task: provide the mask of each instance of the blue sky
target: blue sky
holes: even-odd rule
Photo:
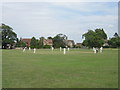
[[[37,39],[38,38],[42,36],[46,37],[51,36],[53,36],[52,37],[59,33],[62,33],[67,35],[69,39],[75,40],[75,42],[82,42],[82,34],[88,31],[88,29],[92,29],[93,30],[97,28],[103,28],[108,35],[108,37],[112,37],[115,32],[118,32],[118,3],[116,2],[71,2],[43,2],[7,2],[2,4],[2,22],[6,24],[11,26],[18,35],[18,37],[29,38],[33,37],[34,35]]]

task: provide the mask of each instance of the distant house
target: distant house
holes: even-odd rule
[[[43,42],[44,47],[46,45],[52,46],[53,44],[53,43],[52,39],[44,39]]]
[[[52,39],[44,39],[43,42],[44,47],[46,45],[52,46],[53,44],[53,43]],[[25,43],[28,48],[30,45],[31,39],[27,38],[22,39],[20,40]]]
[[[109,46],[109,44],[108,43],[104,43],[103,46]]]
[[[105,43],[103,45],[104,47],[109,46],[108,41],[109,40],[104,40]]]
[[[25,43],[28,48],[30,45],[31,39],[21,39],[21,41]]]
[[[82,43],[76,43],[76,47],[79,48],[82,46]]]
[[[73,47],[75,45],[74,40],[67,40],[67,46],[69,47]]]

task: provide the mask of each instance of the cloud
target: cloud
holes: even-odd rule
[[[81,36],[82,36],[83,33],[87,32],[88,29],[104,28],[105,30],[105,32],[107,32],[110,38],[112,36],[114,32],[117,32],[117,3],[73,3],[58,3],[50,2],[45,3],[41,2],[38,3],[34,2],[30,3],[27,3],[23,2],[25,3],[4,3],[3,6],[3,22],[12,26],[14,30],[18,35],[20,37],[30,37],[34,36],[38,38],[42,36],[48,37],[49,36],[54,36],[59,33],[62,33],[68,35],[69,39],[73,39],[77,42],[81,42],[82,40]]]

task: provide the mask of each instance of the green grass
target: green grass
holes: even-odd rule
[[[102,54],[98,53],[99,54],[94,54],[92,50],[89,50],[81,49],[79,50],[72,50],[65,55],[62,54],[64,53],[57,50],[53,51],[49,50],[37,50],[35,54],[31,51],[28,50],[23,53],[22,50],[3,50],[2,62],[3,68],[2,87],[5,88],[117,88],[118,86],[118,50],[114,49],[108,49],[104,50]]]

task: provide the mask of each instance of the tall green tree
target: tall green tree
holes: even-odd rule
[[[8,46],[7,47],[8,44],[12,47],[15,43],[17,39],[17,34],[14,32],[13,31],[12,27],[11,27],[7,25],[3,24],[0,26],[0,30],[2,31],[2,48],[6,49]]]
[[[64,47],[66,46],[67,36],[63,34],[57,34],[53,39],[53,44],[55,48]]]
[[[116,33],[115,33],[112,38],[108,41],[108,44],[111,46],[109,47],[115,48],[120,47],[120,36]]]
[[[107,35],[104,31],[103,29],[96,29],[95,31],[91,30],[87,30],[89,31],[81,36],[85,39],[82,44],[82,45],[86,46],[90,48],[95,47],[100,47],[104,44],[104,40],[107,39]]]
[[[40,48],[43,48],[44,47],[44,43],[43,43],[45,38],[44,37],[40,37],[40,41],[39,42]]]
[[[104,31],[103,29],[95,29],[96,34],[102,39],[105,40],[107,40],[107,35]]]
[[[30,44],[30,46],[33,50],[33,48],[37,48],[38,43],[36,38],[34,37],[32,37]]]

